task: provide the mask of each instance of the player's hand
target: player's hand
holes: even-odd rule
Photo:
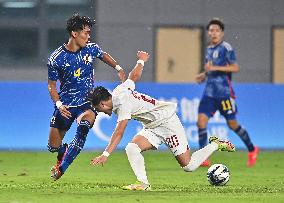
[[[62,116],[68,119],[72,117],[71,113],[68,109],[69,107],[65,105],[61,105],[59,108],[59,110]]]
[[[117,72],[119,78],[122,83],[126,80],[126,78],[124,70],[123,69],[119,71],[118,70],[118,74]]]
[[[100,164],[103,166],[106,161],[107,161],[108,157],[103,155],[101,155],[91,160],[91,164],[95,166],[99,165]]]
[[[201,83],[206,79],[206,75],[204,71],[203,73],[198,74],[195,79],[197,83]]]
[[[147,62],[150,56],[147,52],[142,51],[138,51],[137,54],[138,61],[139,60],[144,60],[142,61]]]

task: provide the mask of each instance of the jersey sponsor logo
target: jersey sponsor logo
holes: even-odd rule
[[[144,95],[132,90],[129,88],[128,88],[131,92],[134,98],[138,99],[139,100],[141,99],[146,102],[150,103],[154,105],[156,104],[156,100],[150,97],[148,98]]]

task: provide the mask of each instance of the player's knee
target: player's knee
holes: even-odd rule
[[[127,154],[127,155],[136,153],[140,153],[141,151],[141,150],[137,144],[133,143],[128,143],[125,149]]]
[[[190,163],[189,164],[181,168],[186,172],[192,172],[194,171],[199,167],[194,165],[195,164]]]
[[[55,147],[51,146],[48,142],[47,147],[49,152],[50,151],[52,153],[58,152],[58,151],[60,147],[61,146],[57,147]]]
[[[77,132],[85,136],[88,134],[89,130],[91,127],[91,123],[87,120],[81,120],[77,128]]]
[[[207,124],[207,122],[206,122],[201,119],[202,120],[198,120],[197,123],[197,127],[200,129],[206,128]]]

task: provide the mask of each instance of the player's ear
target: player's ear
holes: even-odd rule
[[[78,36],[78,32],[74,31],[72,31],[71,34],[72,37],[75,38]]]
[[[101,107],[103,108],[105,105],[104,101],[101,101],[100,104]]]

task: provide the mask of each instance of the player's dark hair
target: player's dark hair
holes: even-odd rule
[[[66,29],[70,36],[73,30],[74,32],[83,30],[86,25],[89,25],[87,26],[91,27],[95,24],[95,20],[90,18],[86,16],[81,16],[77,13],[75,13],[74,15],[67,20]]]
[[[91,101],[94,106],[98,105],[101,101],[106,101],[112,96],[107,89],[102,86],[97,86],[99,87],[94,88],[90,93],[88,97],[88,100]]]
[[[218,18],[212,18],[214,19],[210,20],[211,21],[207,24],[206,29],[209,30],[209,27],[212,25],[217,25],[222,29],[220,30],[224,31],[225,27],[224,23]]]

